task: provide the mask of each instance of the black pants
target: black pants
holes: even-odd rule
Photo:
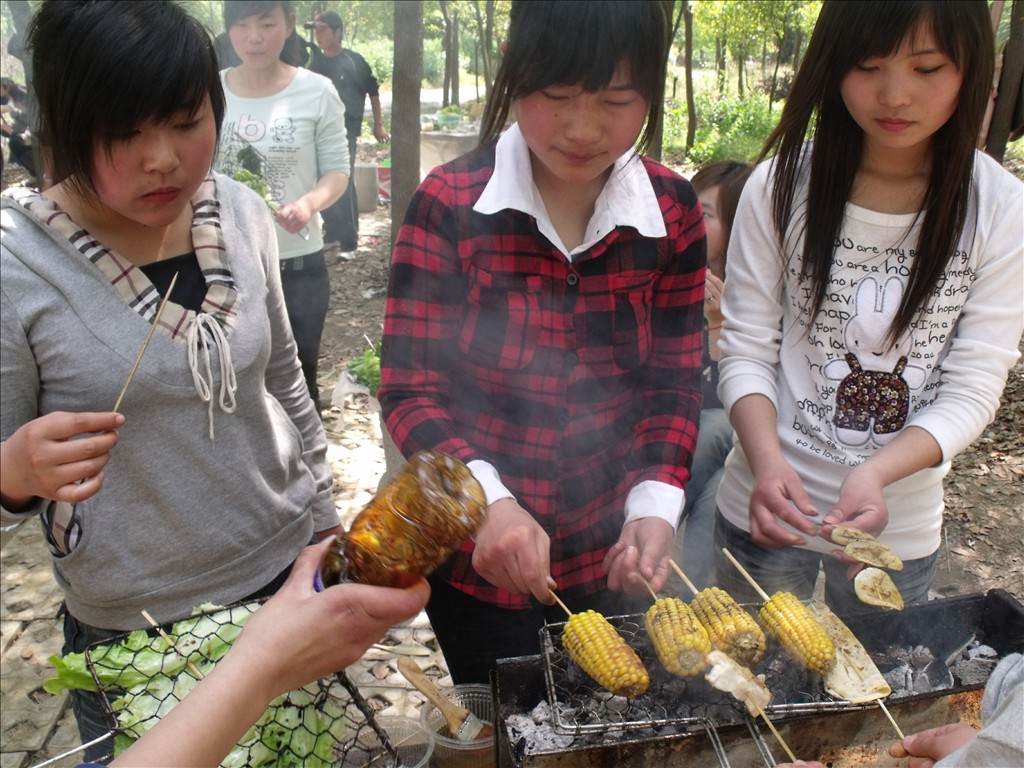
[[[446,664],[455,684],[490,684],[489,674],[496,666],[497,659],[539,654],[541,650],[540,631],[546,623],[564,622],[568,617],[559,605],[547,606],[531,601],[531,608],[524,610],[507,610],[478,600],[454,588],[438,578],[430,578],[431,596],[426,608],[431,625],[445,658]],[[574,600],[570,609],[576,612],[593,609],[607,616],[645,612],[650,602],[605,590],[582,600]]]
[[[329,277],[324,258],[323,250],[317,252],[281,261],[282,286],[289,320],[298,351],[298,356],[306,383],[314,403],[319,410],[319,391],[317,379],[319,350],[330,298]]]
[[[348,187],[343,195],[320,214],[324,222],[324,242],[338,241],[342,252],[352,251],[356,249],[358,242],[358,204],[354,173],[358,133],[353,133],[349,128],[348,141],[350,160],[350,171]]]

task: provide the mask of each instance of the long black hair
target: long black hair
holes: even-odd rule
[[[40,137],[48,162],[48,171],[55,182],[67,181],[72,190],[87,200],[94,197],[93,162],[97,146],[109,154],[115,142],[148,121],[164,122],[183,112],[195,116],[209,97],[219,136],[225,105],[214,48],[206,29],[175,3],[164,0],[88,0],[46,0],[35,16],[29,29],[29,44],[32,52],[33,84],[39,105]]]
[[[867,58],[893,55],[906,37],[923,28],[932,30],[936,43],[964,76],[954,115],[931,137],[932,165],[922,211],[923,218],[907,288],[888,335],[891,341],[907,330],[942,277],[963,231],[970,205],[976,142],[990,95],[994,64],[994,42],[986,0],[825,0],[778,125],[768,139],[759,161],[774,153],[772,215],[784,254],[790,238],[805,236],[799,274],[811,284],[812,318],[823,307],[834,251],[863,151],[863,133],[844,105],[839,86],[847,72]],[[810,127],[812,138],[805,218],[794,222],[797,190],[807,169],[804,143]]]
[[[641,153],[647,151],[662,114],[668,43],[667,23],[660,3],[656,0],[513,0],[506,49],[483,116],[480,143],[485,144],[497,138],[506,123],[513,102],[519,98],[554,85],[578,85],[588,92],[598,91],[610,83],[620,62],[628,65],[633,86],[649,103],[648,115],[638,148]]]

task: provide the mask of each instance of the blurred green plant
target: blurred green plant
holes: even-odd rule
[[[391,91],[394,43],[385,38],[361,41],[355,50],[365,58],[378,82],[382,91]]]
[[[357,383],[364,385],[368,388],[371,397],[376,397],[381,383],[380,362],[380,343],[371,344],[368,349],[361,355],[349,362],[347,368]]]
[[[782,107],[777,102],[769,113],[767,95],[762,93],[748,93],[742,100],[734,96],[721,97],[708,91],[696,97],[697,129],[693,147],[687,152],[685,146],[687,119],[685,102],[670,100],[665,111],[663,149],[665,156],[684,160],[691,165],[699,165],[711,161],[727,159],[745,161],[752,161],[761,150],[767,137],[775,126]]]

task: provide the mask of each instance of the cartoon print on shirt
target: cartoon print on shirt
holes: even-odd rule
[[[841,443],[854,447],[866,445],[869,441],[881,446],[893,439],[905,425],[910,402],[910,390],[920,388],[925,380],[925,369],[907,363],[913,339],[909,333],[902,334],[895,344],[887,349],[879,351],[902,298],[903,286],[899,278],[891,277],[880,287],[875,277],[864,277],[857,286],[854,301],[854,312],[844,328],[845,355],[824,365],[824,375],[838,383],[835,396],[835,437]]]
[[[295,131],[295,127],[291,118],[276,118],[272,125],[270,131],[273,141],[280,143],[293,143],[295,139],[294,135]]]

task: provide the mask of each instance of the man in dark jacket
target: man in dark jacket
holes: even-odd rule
[[[310,69],[329,78],[333,82],[345,108],[345,123],[353,171],[355,164],[357,139],[361,131],[366,99],[369,95],[373,117],[373,133],[378,142],[388,142],[389,136],[383,125],[378,83],[365,59],[357,53],[343,48],[344,22],[335,11],[324,11],[316,15],[315,38],[318,48],[314,48]],[[325,222],[325,243],[338,242],[341,252],[355,251],[358,234],[358,204],[355,183],[350,183],[344,195],[321,214]]]

